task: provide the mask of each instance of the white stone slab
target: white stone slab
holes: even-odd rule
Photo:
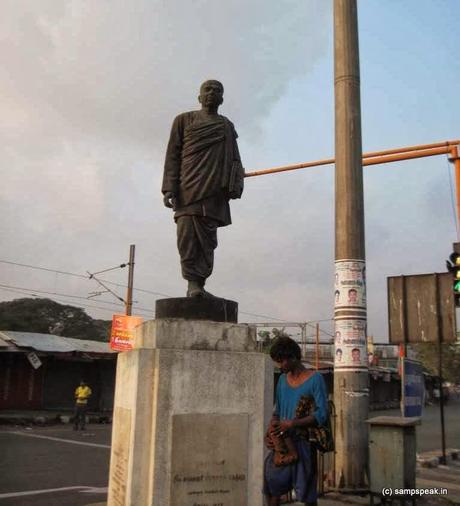
[[[145,322],[137,328],[134,343],[134,348],[162,349],[189,349],[215,351],[230,351],[241,352],[254,351],[256,347],[256,330],[254,326],[243,324],[222,323],[202,320],[166,319],[159,319]]]
[[[172,443],[172,453],[171,506],[198,504],[205,506],[241,506],[247,504],[248,475],[248,414],[230,414],[226,415],[210,414],[184,414],[173,416]]]

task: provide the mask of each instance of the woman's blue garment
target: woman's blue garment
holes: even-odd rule
[[[313,414],[319,426],[324,425],[327,419],[328,413],[327,395],[325,381],[320,373],[316,372],[303,383],[297,387],[293,387],[288,384],[286,374],[281,375],[278,382],[276,392],[276,397],[274,414],[282,420],[290,420],[294,418],[297,406],[299,401],[302,396],[308,396],[313,398],[316,404],[316,408]]]
[[[308,441],[295,437],[293,440],[299,457],[296,463],[281,467],[275,466],[273,462],[273,451],[266,457],[264,465],[264,485],[263,494],[278,498],[294,489],[296,494],[296,500],[304,503],[307,502],[312,503],[317,500],[317,476],[316,449]]]
[[[275,466],[273,460],[274,451],[271,451],[265,460],[264,469],[264,494],[276,497],[283,495],[294,489],[296,493],[297,500],[301,502],[315,502],[317,498],[317,480],[316,449],[311,443],[299,437],[294,431],[290,431],[298,453],[298,460],[293,464],[280,467]],[[313,415],[319,425],[325,425],[328,415],[327,393],[325,383],[321,374],[316,372],[300,385],[293,387],[288,384],[286,374],[282,374],[277,385],[274,415],[278,416],[280,420],[289,420],[294,419],[298,403],[302,396],[308,396],[314,399],[316,407]]]

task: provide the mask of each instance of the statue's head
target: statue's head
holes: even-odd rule
[[[216,80],[206,80],[200,87],[200,93],[198,97],[198,100],[203,107],[213,107],[218,108],[223,102],[223,97],[224,89],[223,84]]]

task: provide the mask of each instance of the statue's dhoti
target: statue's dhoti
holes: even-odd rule
[[[193,216],[185,215],[176,218],[177,226],[177,243],[181,261],[182,277],[189,281],[197,281],[203,283],[211,274],[213,269],[214,255],[214,250],[217,246],[217,230],[219,223],[217,220],[204,216]]]

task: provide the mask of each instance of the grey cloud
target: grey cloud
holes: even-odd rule
[[[184,110],[196,108],[199,83],[212,76],[223,81],[226,91],[223,112],[234,121],[248,151],[263,130],[263,122],[292,79],[305,75],[327,48],[328,35],[321,25],[330,13],[330,4],[321,0],[273,2],[164,1],[135,0],[128,5],[120,0],[103,1],[50,0],[28,3],[6,0],[0,25],[2,35],[0,81],[0,136],[0,158],[5,171],[0,192],[0,212],[5,218],[0,224],[4,258],[37,265],[83,273],[123,262],[130,242],[137,245],[136,281],[140,287],[176,295],[183,291],[175,245],[175,233],[170,213],[162,206],[159,191],[165,146],[173,117]],[[270,269],[276,261],[281,274],[285,271],[279,261],[278,235],[284,228],[289,209],[280,210],[274,198],[239,202],[235,207],[235,226],[221,234],[224,250],[219,250],[214,284],[227,284],[225,290],[238,296],[246,293],[241,280],[268,285],[250,260],[237,280],[226,278],[234,260],[246,256],[249,238],[258,240],[254,252],[266,250],[252,230],[259,228],[260,236],[270,238],[271,250],[265,269]],[[86,281],[1,265],[2,280],[12,285],[86,295],[91,288]],[[138,293],[139,304],[153,308],[153,296]],[[110,279],[123,282],[125,273],[114,273]],[[288,192],[288,184],[283,182],[278,190]],[[254,211],[259,205],[261,213],[258,219]],[[21,296],[2,292],[1,297]]]

